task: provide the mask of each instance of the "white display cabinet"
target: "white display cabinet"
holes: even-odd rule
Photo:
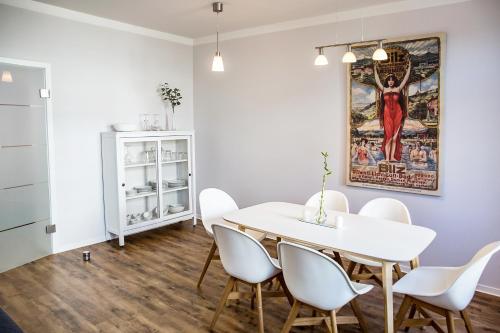
[[[124,245],[125,236],[190,219],[196,224],[195,182],[194,173],[194,131],[146,131],[144,132],[110,132],[102,133],[102,155],[106,230],[110,237],[118,237],[120,246]]]

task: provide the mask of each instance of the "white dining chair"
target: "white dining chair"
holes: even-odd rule
[[[213,188],[207,188],[200,192],[199,200],[202,222],[205,229],[209,236],[213,239],[213,235],[211,225],[214,223],[224,224],[225,223],[222,217],[223,214],[238,210],[238,207],[234,200],[225,192],[219,189]],[[199,288],[202,282],[210,264],[214,260],[219,260],[219,256],[214,254],[218,248],[214,239],[210,249],[201,274],[198,281],[197,286]],[[248,230],[250,231],[247,232],[260,241],[267,236],[263,233],[257,232]]]
[[[213,319],[210,326],[210,331],[214,328],[217,320],[225,304],[228,299],[237,299],[245,297],[256,298],[258,314],[258,330],[260,333],[264,332],[264,324],[262,298],[266,296],[274,297],[287,295],[291,304],[292,299],[286,288],[278,261],[270,257],[267,251],[259,241],[248,234],[228,226],[219,224],[212,224],[213,234],[218,247],[221,261],[225,270],[230,276],[218,305],[215,311]],[[271,281],[276,277],[284,289],[284,293],[262,291],[262,283]],[[248,284],[252,287],[252,292],[246,293],[232,290],[236,282],[240,282]]]
[[[339,212],[349,213],[349,206],[347,197],[341,192],[337,191],[330,190],[326,190],[324,194],[324,201],[325,209],[330,210],[341,211]],[[319,208],[320,204],[321,196],[321,191],[312,196],[308,199],[305,205],[309,207],[315,207]]]
[[[403,327],[426,326],[430,325],[440,332],[444,330],[439,326],[442,320],[433,318],[426,310],[444,316],[448,332],[455,333],[454,312],[459,312],[468,333],[473,332],[470,319],[465,309],[472,300],[480,277],[485,267],[492,256],[500,250],[500,240],[489,244],[482,248],[466,265],[459,267],[418,267],[407,274],[393,286],[393,291],[405,295],[404,299],[395,320],[395,328]],[[424,318],[416,320],[413,318],[417,309]],[[405,320],[406,314],[410,308],[409,318]]]
[[[358,213],[359,215],[385,219],[407,224],[412,224],[410,214],[408,209],[401,201],[390,198],[378,198],[370,201],[365,204]],[[348,253],[344,253],[343,256],[351,261],[348,267],[347,272],[352,279],[357,281],[362,280],[368,280],[372,279],[382,286],[381,274],[372,271],[371,267],[382,267],[382,263],[357,256]],[[397,278],[401,278],[403,274],[398,263],[397,262],[394,266]],[[358,273],[356,275],[354,272],[358,263],[359,265]]]
[[[289,291],[294,298],[294,303],[281,333],[288,332],[292,326],[308,326],[326,324],[330,332],[337,332],[337,324],[359,324],[363,332],[369,332],[360,309],[355,299],[359,295],[364,294],[371,290],[373,286],[350,281],[342,267],[329,257],[313,249],[300,245],[284,242],[279,242],[278,247],[279,264],[282,268],[284,279]],[[336,312],[349,302],[355,316],[337,317]],[[315,310],[313,317],[304,317],[296,318],[300,308],[305,305]],[[317,317],[315,313],[321,313]]]
[[[324,205],[326,210],[332,210],[339,211],[345,213],[349,213],[349,206],[347,197],[342,192],[330,190],[326,190],[324,194]],[[304,206],[309,207],[319,208],[321,199],[321,191],[310,197]],[[342,260],[340,255],[337,251],[332,251],[333,256],[334,256],[337,263],[343,267]],[[319,251],[326,252],[323,248],[315,247],[313,248]]]

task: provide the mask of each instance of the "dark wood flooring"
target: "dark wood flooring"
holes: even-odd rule
[[[197,280],[211,242],[200,222],[196,228],[192,228],[189,221],[184,223],[128,237],[124,248],[119,248],[116,241],[97,244],[89,247],[92,257],[91,262],[82,262],[80,249],[50,256],[4,273],[0,274],[0,305],[18,324],[26,332],[182,332],[207,332],[216,305],[227,279],[220,262],[215,262],[209,269],[201,290],[196,289]],[[476,332],[500,332],[500,298],[477,293],[468,309]],[[250,308],[249,301],[243,300],[225,308],[216,326],[215,332],[256,332],[257,314]],[[358,298],[371,332],[383,332],[383,304],[381,290],[377,287],[371,292]],[[267,332],[280,332],[290,308],[284,298],[264,299],[265,327]],[[358,327],[353,325],[340,326],[340,332],[359,332]],[[274,241],[266,241],[266,245],[274,256]],[[312,328],[295,328],[292,332],[310,332]],[[396,296],[395,310],[399,308],[401,298]],[[315,327],[314,332],[326,332],[325,328]],[[458,332],[465,332],[463,325],[458,325]]]

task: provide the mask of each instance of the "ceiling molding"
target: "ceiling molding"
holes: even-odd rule
[[[223,33],[219,33],[219,41],[224,40],[230,40],[265,34],[302,28],[326,24],[364,18],[416,10],[440,6],[456,4],[474,0],[404,0],[399,2],[394,2],[334,13],[313,17],[282,22],[274,24],[265,25]],[[211,43],[215,43],[216,39],[215,35],[206,36],[194,39],[194,45],[199,45]]]
[[[40,13],[58,17],[74,21],[112,29],[131,33],[154,38],[182,44],[191,46],[194,44],[194,40],[190,38],[182,36],[167,33],[134,25],[100,17],[47,4],[31,0],[0,0],[0,4],[6,5]]]

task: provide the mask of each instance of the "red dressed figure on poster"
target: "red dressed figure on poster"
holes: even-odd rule
[[[381,92],[379,115],[380,126],[384,129],[384,139],[381,148],[386,161],[396,162],[401,160],[402,147],[401,142],[401,133],[403,130],[404,121],[407,115],[406,106],[403,94],[403,90],[410,76],[411,62],[409,62],[406,73],[401,84],[395,74],[390,74],[385,78],[383,86],[380,80],[377,69],[375,67],[375,80]]]

